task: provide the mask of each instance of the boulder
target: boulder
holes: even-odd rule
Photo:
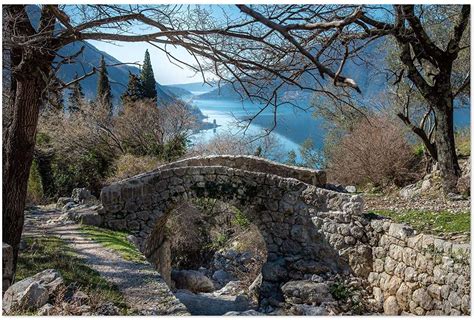
[[[223,270],[218,270],[213,273],[212,278],[214,280],[220,284],[223,285],[233,280],[235,280],[234,279],[231,274]]]
[[[51,295],[55,295],[59,289],[63,284],[63,280],[58,271],[51,269],[47,269],[31,277],[27,278],[15,283],[11,286],[6,291],[3,297],[3,308],[7,313],[13,309],[22,309],[26,307],[29,309],[36,309],[42,307],[48,300]]]
[[[334,301],[329,289],[328,285],[325,283],[317,283],[310,280],[299,280],[295,281],[290,281],[284,284],[281,288],[286,302],[294,304],[306,304],[319,305],[326,302],[330,302]]]
[[[13,275],[13,248],[9,245],[7,244],[2,242],[2,277],[3,281],[2,286],[2,293],[4,293],[10,286],[12,281]]]
[[[184,289],[188,290],[192,292],[210,292],[214,290],[214,285],[212,281],[207,277],[201,273],[197,271],[191,270],[172,270],[171,274],[171,278],[175,283],[176,289]]]
[[[49,298],[48,290],[42,285],[37,281],[30,282],[28,281],[21,283],[22,281],[14,284],[5,292],[2,303],[2,307],[5,313],[16,310],[35,310],[41,307],[46,304]],[[28,280],[28,278],[24,280]]]
[[[88,189],[84,188],[76,188],[74,189],[73,189],[71,197],[76,203],[84,203],[89,202],[97,200],[96,199],[91,193]]]

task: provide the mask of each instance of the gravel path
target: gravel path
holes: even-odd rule
[[[171,292],[157,271],[148,263],[138,263],[125,260],[116,253],[85,237],[80,233],[79,225],[70,221],[60,219],[61,212],[49,207],[43,207],[27,212],[23,236],[40,237],[44,235],[55,236],[65,239],[89,267],[99,272],[101,276],[111,283],[115,284],[123,295],[126,302],[132,311],[141,315],[190,315],[186,308]]]

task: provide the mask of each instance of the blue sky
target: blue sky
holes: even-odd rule
[[[196,75],[195,72],[186,67],[179,67],[171,63],[162,51],[146,43],[129,43],[121,42],[109,43],[97,41],[88,41],[100,50],[106,52],[123,62],[137,62],[142,63],[144,57],[145,49],[149,50],[154,72],[155,78],[158,83],[166,85],[169,84],[174,84],[198,82],[202,81],[202,77],[200,74]],[[172,54],[186,61],[191,61],[190,55],[183,49],[179,47],[171,49]]]
[[[161,84],[177,84],[197,82],[202,82],[202,75],[196,73],[185,66],[177,66],[169,61],[165,53],[153,46],[143,42],[134,43],[126,42],[118,42],[88,41],[100,50],[106,52],[122,62],[142,62],[144,57],[145,50],[149,50],[156,81]],[[214,19],[218,19],[223,17],[223,10],[231,19],[238,19],[241,13],[235,5],[201,5],[200,7],[211,13]],[[194,64],[194,59],[187,51],[180,47],[172,48],[170,45],[168,48],[171,54],[184,61]],[[138,26],[135,31],[141,30]]]

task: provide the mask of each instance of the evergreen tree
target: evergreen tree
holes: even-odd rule
[[[148,50],[146,50],[145,55],[143,66],[143,67],[141,71],[141,80],[143,88],[143,96],[144,98],[155,99],[156,101],[157,96],[156,87],[156,83],[151,63],[150,56]]]
[[[111,89],[108,77],[107,69],[106,68],[104,56],[102,56],[101,59],[99,69],[99,73],[97,91],[97,101],[102,103],[109,109],[111,116],[113,111],[112,98]]]
[[[123,104],[127,102],[134,102],[138,100],[143,99],[144,95],[143,94],[143,89],[142,84],[140,79],[137,75],[133,74],[130,71],[129,76],[128,84],[127,86],[127,90],[123,93],[121,97],[122,101]]]
[[[71,114],[76,112],[79,111],[80,106],[83,101],[85,97],[81,86],[79,81],[76,81],[78,82],[74,83],[70,92],[68,100],[68,109]],[[76,73],[74,78],[76,79],[78,78],[78,74]]]

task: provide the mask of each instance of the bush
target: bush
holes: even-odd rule
[[[27,194],[26,203],[30,204],[31,203],[41,203],[44,197],[43,193],[43,189],[37,163],[34,159],[33,161],[30,170],[27,189]]]
[[[333,144],[327,155],[328,166],[327,170],[329,180],[338,183],[363,186],[369,183],[376,187],[382,187],[392,184],[403,186],[414,181],[421,176],[418,166],[419,160],[415,156],[402,127],[398,125],[389,117],[382,115],[371,116],[368,120],[361,120],[352,131],[344,134],[338,144]]]
[[[121,156],[114,162],[115,172],[112,177],[108,178],[108,182],[119,181],[142,173],[150,171],[155,169],[163,163],[155,157],[147,156],[135,156],[130,154],[126,154]]]

